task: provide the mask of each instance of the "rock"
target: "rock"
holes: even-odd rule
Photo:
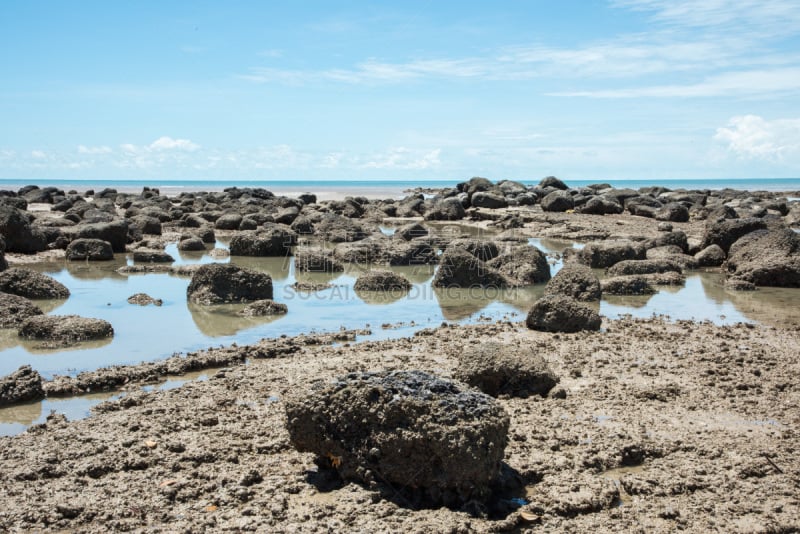
[[[300,213],[300,210],[295,206],[289,206],[277,212],[274,216],[274,222],[289,225],[293,223]]]
[[[689,211],[683,204],[676,202],[671,202],[658,209],[655,212],[655,219],[660,221],[679,222],[689,222]]]
[[[344,266],[335,258],[332,250],[319,248],[304,248],[298,249],[295,253],[295,268],[301,272],[344,272]]]
[[[128,298],[127,301],[128,303],[142,306],[146,306],[152,304],[158,307],[160,307],[163,303],[162,299],[156,299],[144,293],[137,293]]]
[[[55,315],[41,315],[26,319],[19,328],[18,334],[21,338],[68,344],[85,341],[102,339],[113,337],[114,331],[110,323],[101,319],[80,317],[76,315],[59,316]]]
[[[567,296],[582,301],[598,301],[601,297],[601,285],[598,278],[590,268],[580,264],[567,264],[546,284],[544,294],[546,296],[554,296],[558,295]]]
[[[600,196],[591,197],[586,203],[576,210],[580,213],[587,214],[603,215],[610,214],[621,214],[623,211],[623,207],[617,200],[612,197]]]
[[[6,251],[27,254],[31,254],[46,250],[47,246],[47,242],[41,231],[32,227],[29,219],[26,213],[10,205],[4,203],[0,203],[0,235],[5,241]]]
[[[492,288],[502,288],[511,285],[504,275],[489,267],[482,261],[462,248],[456,247],[449,247],[441,256],[438,269],[432,281],[433,287],[456,287],[469,288],[473,287]]]
[[[385,252],[385,262],[392,266],[429,265],[436,264],[439,260],[435,250],[430,244],[421,240],[414,240],[410,242],[393,242]]]
[[[308,193],[302,193],[298,195],[298,199],[302,201],[303,203],[307,205],[314,204],[317,202],[317,197],[315,194],[306,192]]]
[[[32,369],[30,365],[26,365],[20,367],[17,371],[0,379],[0,406],[4,406],[15,403],[38,400],[44,398],[44,393],[42,385],[42,379],[38,372]]]
[[[162,250],[148,249],[136,249],[133,253],[133,261],[137,263],[173,263],[175,260],[171,255]]]
[[[789,229],[783,228],[762,233],[740,245],[733,246],[725,266],[730,278],[746,281],[757,286],[800,287],[800,234]]]
[[[539,187],[544,188],[552,187],[561,190],[567,190],[568,186],[564,182],[557,178],[553,176],[549,176],[539,181]]]
[[[315,229],[319,238],[332,243],[359,241],[367,238],[369,234],[362,225],[350,218],[331,213],[324,216],[319,222],[315,224]]]
[[[69,297],[70,293],[68,289],[62,284],[51,277],[38,272],[23,268],[11,268],[0,273],[0,291],[31,299],[65,299]]]
[[[716,267],[722,265],[726,259],[726,255],[723,249],[718,245],[714,244],[710,245],[694,255],[694,257],[699,267]]]
[[[757,290],[757,286],[750,282],[745,280],[734,278],[727,278],[725,281],[724,286],[726,290],[735,291],[753,291]]]
[[[67,260],[72,261],[86,260],[91,261],[109,261],[114,259],[114,255],[112,247],[110,243],[99,239],[79,238],[70,242],[65,251],[65,256]]]
[[[242,215],[238,213],[226,213],[219,217],[215,222],[215,229],[222,230],[238,230],[243,219]]]
[[[42,310],[27,298],[12,294],[0,292],[0,310],[3,310],[0,314],[0,328],[18,328],[23,321],[30,317],[43,314]]]
[[[561,295],[546,295],[536,302],[527,315],[526,324],[529,329],[550,332],[563,332],[568,333],[586,330],[593,331],[599,330],[601,325],[601,319],[597,312],[581,304],[573,298]]]
[[[647,295],[656,293],[656,290],[652,287],[647,278],[635,275],[627,275],[623,276],[613,276],[602,281],[601,285],[603,294],[616,295]]]
[[[345,242],[337,244],[334,250],[334,254],[338,260],[349,265],[364,265],[384,263],[387,257],[387,239],[383,238],[370,237],[356,242]]]
[[[663,259],[625,260],[617,263],[607,269],[607,275],[612,276],[641,275],[655,273],[662,273],[672,271],[682,273],[682,268],[680,264],[668,258]]]
[[[86,238],[97,239],[109,242],[114,252],[119,253],[125,252],[125,248],[128,240],[128,223],[124,220],[117,220],[110,222],[87,224],[78,225],[75,230],[77,238]]]
[[[314,227],[313,223],[310,218],[302,214],[296,217],[289,227],[298,234],[305,235],[310,235],[314,233]]]
[[[660,232],[672,232],[673,230],[673,226],[671,223],[667,222],[659,222],[657,226],[657,230]]]
[[[671,245],[679,248],[679,253],[687,252],[689,247],[688,243],[688,239],[686,235],[683,231],[672,231],[668,232],[665,232],[655,238],[645,241],[644,248],[649,249]]]
[[[297,235],[285,226],[275,224],[266,226],[262,230],[255,232],[241,232],[232,237],[229,248],[231,256],[250,256],[254,257],[287,256],[291,255],[291,247],[296,243]]]
[[[470,238],[460,238],[452,240],[448,243],[447,248],[460,248],[468,252],[477,258],[485,262],[491,260],[499,255],[499,248],[494,242],[485,240]]]
[[[230,264],[211,263],[203,265],[196,270],[187,289],[187,297],[190,301],[203,305],[254,301],[273,298],[272,278],[268,274],[240,267]]]
[[[683,253],[680,248],[673,245],[666,245],[668,246],[656,247],[646,250],[646,258],[649,260],[663,260],[677,264],[683,269],[696,269],[698,266],[697,261],[693,256]]]
[[[1,234],[0,237],[0,272],[1,272],[7,269],[8,265],[4,255],[5,249],[5,241]]]
[[[508,206],[508,201],[503,196],[488,192],[476,192],[471,199],[471,205],[474,207],[492,209],[504,208]]]
[[[179,251],[189,252],[200,251],[205,251],[206,249],[205,243],[199,237],[191,236],[183,239],[178,243],[177,247]]]
[[[420,237],[427,236],[429,232],[422,224],[414,222],[397,229],[394,235],[407,241]]]
[[[575,208],[574,198],[566,191],[558,190],[559,191],[554,191],[546,195],[540,202],[543,211],[548,212],[564,212]]]
[[[581,263],[593,268],[604,268],[609,267],[620,261],[626,260],[645,259],[645,249],[641,244],[629,242],[630,241],[605,241],[588,243],[584,248],[575,253],[575,258]]]
[[[248,317],[264,316],[283,315],[288,312],[288,308],[286,304],[276,302],[270,299],[265,299],[250,303],[237,313],[237,315]]]
[[[460,200],[452,197],[437,201],[424,215],[424,219],[428,221],[436,221],[441,220],[450,221],[463,219],[466,215],[466,211]]]
[[[471,500],[484,501],[489,497],[491,484],[499,477],[509,426],[509,418],[502,406],[489,396],[420,371],[393,371],[377,373],[351,373],[330,384],[317,384],[312,391],[286,400],[287,427],[291,444],[300,451],[316,453],[320,465],[334,467],[344,480],[353,480],[384,489],[396,497],[399,490],[409,500],[423,506],[460,506]]]
[[[507,395],[514,397],[527,397],[533,395],[546,396],[559,380],[542,356],[534,352],[532,346],[519,346],[490,341],[468,348],[458,356],[458,365],[453,374],[455,379],[474,387],[491,396]]]
[[[410,281],[403,275],[386,270],[371,270],[359,276],[354,285],[355,291],[379,291],[383,292],[392,291],[407,291],[411,289],[412,285]]]
[[[715,244],[719,246],[727,253],[733,243],[740,238],[749,233],[758,230],[762,230],[767,228],[766,223],[763,219],[757,218],[745,218],[743,219],[723,219],[708,226],[704,235],[701,247],[705,248],[711,245]]]
[[[162,235],[162,225],[160,220],[156,217],[144,215],[138,215],[128,219],[130,228],[136,228],[141,234],[154,235]]]
[[[528,285],[547,282],[551,277],[549,264],[544,253],[534,246],[528,245],[513,247],[511,250],[492,259],[487,263],[488,267],[495,269],[502,274],[517,281],[523,285]]]
[[[493,188],[493,184],[489,179],[482,177],[474,177],[466,182],[459,183],[457,186],[458,191],[466,193],[470,196],[478,192],[487,191]]]

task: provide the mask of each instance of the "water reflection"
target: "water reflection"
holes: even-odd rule
[[[237,314],[245,307],[245,304],[225,304],[206,306],[188,302],[187,305],[193,321],[201,333],[209,337],[215,337],[231,336],[242,330],[254,327],[277,320],[281,317],[281,315],[244,317]]]

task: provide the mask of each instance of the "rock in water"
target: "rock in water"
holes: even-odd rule
[[[559,380],[542,356],[535,353],[531,346],[522,347],[491,341],[466,349],[458,358],[459,362],[454,374],[454,378],[479,389],[490,396],[506,395],[524,397],[535,395],[545,396],[557,384]]]
[[[439,267],[431,285],[435,287],[453,288],[451,287],[474,288],[480,287],[487,288],[503,288],[511,285],[506,277],[494,269],[490,267],[484,262],[471,254],[466,250],[459,247],[450,247],[441,255]]]
[[[283,315],[288,312],[288,308],[286,304],[276,302],[272,300],[266,299],[264,300],[259,300],[247,305],[244,309],[240,310],[237,315],[248,317]]]
[[[23,338],[56,342],[68,344],[76,342],[101,339],[112,337],[114,332],[111,324],[102,319],[86,318],[75,315],[61,316],[42,315],[29,318],[23,322],[18,332],[19,336]]]
[[[580,264],[567,264],[546,284],[544,295],[562,295],[574,298],[581,301],[599,301],[602,295],[601,285],[598,278],[590,268]]]
[[[38,372],[32,369],[30,365],[25,365],[10,375],[0,378],[0,406],[21,402],[42,399],[44,396],[41,377]]]
[[[407,291],[411,289],[412,285],[406,277],[400,274],[385,270],[373,270],[360,275],[353,286],[356,291]]]
[[[4,310],[0,317],[0,328],[17,328],[26,319],[33,316],[43,314],[42,310],[27,298],[16,295],[0,292],[0,310]]]
[[[0,291],[31,299],[64,299],[69,297],[70,292],[63,284],[48,276],[38,272],[22,268],[12,268],[0,273]]]
[[[127,299],[128,303],[137,305],[142,306],[146,306],[152,304],[158,307],[162,305],[163,303],[162,299],[156,299],[147,294],[143,293],[136,293]]]
[[[509,418],[502,406],[489,396],[420,371],[393,371],[377,373],[351,373],[329,384],[318,384],[310,393],[287,400],[287,426],[292,444],[300,451],[316,453],[321,464],[334,467],[343,478],[409,492],[411,498],[425,506],[459,506],[471,500],[484,501],[489,495],[489,487],[499,475],[507,439]]]
[[[273,298],[272,278],[267,274],[229,264],[213,263],[204,265],[196,270],[187,289],[187,297],[190,301],[203,305],[226,303],[246,302]]]
[[[111,243],[100,239],[84,238],[72,240],[65,250],[65,256],[67,260],[72,261],[86,260],[91,261],[107,261],[115,259]]]
[[[730,250],[730,255],[727,261],[726,268],[730,277],[751,283],[757,286],[800,287],[800,234],[786,228],[778,230],[754,233],[739,240]]]
[[[573,298],[559,295],[550,295],[542,298],[536,302],[529,312],[525,322],[528,328],[541,331],[570,333],[585,330],[600,330],[601,319],[597,312],[581,304]]]

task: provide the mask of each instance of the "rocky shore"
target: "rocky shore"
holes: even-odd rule
[[[452,189],[410,194],[402,200],[354,198],[320,201],[311,193],[284,198],[258,188],[166,195],[147,187],[140,193],[62,191],[34,186],[0,193],[0,300],[11,312],[1,326],[56,347],[114,335],[113,325],[98,317],[43,315],[37,299],[69,299],[69,288],[25,266],[51,256],[70,261],[105,261],[126,253],[135,260],[124,272],[171,272],[191,278],[185,299],[197,306],[247,302],[252,314],[286,314],[286,303],[276,302],[270,275],[230,264],[173,267],[164,246],[177,242],[180,250],[211,250],[218,235],[230,237],[230,256],[267,257],[295,255],[297,270],[334,273],[353,263],[371,267],[355,284],[361,293],[408,291],[410,282],[391,267],[435,264],[434,288],[500,288],[544,285],[544,294],[522,321],[470,326],[447,324],[395,341],[359,341],[359,331],[266,339],[256,344],[207,350],[140,365],[104,368],[45,381],[29,366],[0,379],[0,405],[127,387],[123,398],[99,405],[88,419],[69,422],[56,413],[18,437],[0,438],[1,530],[153,531],[238,530],[257,531],[661,531],[790,532],[800,529],[800,469],[796,463],[800,418],[800,324],[722,326],[661,318],[608,320],[598,314],[596,304],[603,296],[654,294],[699,269],[723,271],[727,291],[758,291],[758,287],[800,288],[800,202],[775,193],[727,190],[673,191],[666,188],[616,189],[604,184],[575,189],[550,176],[536,186],[474,178]],[[215,368],[210,379],[167,391],[142,391],[134,386],[203,368]],[[557,238],[585,244],[558,255],[565,266],[553,277],[549,258],[527,238]],[[492,230],[493,238],[443,234],[431,230],[443,221]],[[156,301],[142,293],[130,302],[145,305]],[[379,224],[397,226],[392,236],[380,231]]]

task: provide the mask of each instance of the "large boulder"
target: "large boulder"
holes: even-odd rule
[[[256,257],[283,256],[291,255],[291,247],[296,243],[297,235],[287,227],[275,224],[276,225],[266,225],[264,229],[256,232],[240,232],[232,237],[229,247],[231,256],[252,256]]]
[[[472,287],[495,288],[501,288],[512,285],[506,277],[494,269],[487,266],[487,264],[461,247],[449,247],[441,256],[438,269],[432,281],[433,287],[455,287],[468,288]]]
[[[243,219],[242,215],[238,213],[227,213],[220,216],[215,222],[215,229],[222,230],[238,230]]]
[[[582,301],[599,301],[602,295],[601,286],[599,279],[589,267],[579,264],[567,264],[546,284],[544,294],[553,296],[558,295],[567,296]]]
[[[759,230],[763,230],[767,228],[766,222],[760,218],[738,218],[736,219],[722,219],[709,225],[706,229],[701,247],[704,248],[715,244],[721,247],[727,253],[732,245],[740,238],[749,233]]]
[[[504,208],[508,206],[508,202],[504,196],[489,192],[476,192],[471,198],[471,204],[473,207],[495,209]]]
[[[187,297],[190,301],[203,305],[208,305],[224,303],[247,302],[273,298],[273,291],[272,278],[268,274],[230,264],[211,263],[203,265],[196,270],[187,289]]]
[[[658,209],[655,212],[655,220],[674,222],[689,222],[689,210],[682,204],[678,202],[671,202]]]
[[[291,443],[300,451],[316,453],[318,465],[336,469],[345,480],[354,480],[407,498],[423,506],[460,506],[470,501],[484,501],[490,496],[490,485],[499,477],[509,426],[509,416],[498,402],[482,393],[420,371],[393,371],[373,373],[351,373],[328,384],[316,384],[311,391],[286,400],[287,427]]]
[[[524,285],[528,285],[547,282],[551,278],[550,267],[544,253],[534,246],[528,245],[514,247],[509,251],[490,260],[487,265],[508,277],[515,280]]]
[[[466,211],[460,200],[454,197],[450,197],[435,202],[432,207],[425,212],[424,219],[430,221],[440,221],[438,220],[450,221],[463,219],[466,215]]]
[[[111,244],[107,241],[96,239],[80,238],[70,242],[65,251],[65,256],[68,261],[79,261],[83,260],[94,261],[107,261],[115,259]]]
[[[419,223],[415,222],[403,226],[397,229],[394,235],[407,241],[420,237],[428,236],[429,230]]]
[[[386,270],[371,270],[359,276],[354,285],[355,291],[375,291],[382,292],[409,291],[412,285],[409,280],[403,275]]]
[[[447,245],[448,248],[459,248],[463,249],[484,262],[491,260],[499,255],[500,250],[496,243],[490,241],[472,238],[460,238],[450,241]]]
[[[315,230],[319,238],[332,243],[359,241],[367,238],[369,234],[361,224],[350,218],[340,215],[329,213],[324,216],[320,221],[315,224]]]
[[[453,377],[494,397],[501,395],[524,397],[535,395],[545,396],[560,381],[541,355],[536,353],[531,345],[520,346],[489,341],[475,346],[471,346],[458,356],[458,364]]]
[[[43,314],[42,310],[27,298],[7,293],[0,292],[0,310],[4,310],[0,315],[0,328],[17,328],[26,319],[33,316]]]
[[[75,230],[77,238],[84,238],[99,239],[110,243],[114,252],[119,253],[125,252],[125,248],[128,241],[128,225],[127,221],[119,219],[114,221],[79,225]]]
[[[570,297],[559,295],[546,295],[540,299],[533,305],[526,318],[526,324],[528,328],[539,331],[572,333],[585,330],[594,331],[599,330],[601,325],[601,319],[597,312],[581,304],[576,300]]]
[[[0,406],[21,402],[38,400],[44,398],[44,393],[42,383],[42,379],[39,373],[32,369],[30,365],[26,365],[21,367],[13,373],[4,377],[0,378]]]
[[[43,233],[38,229],[32,227],[29,218],[25,212],[7,204],[0,203],[0,237],[4,238],[7,251],[27,254],[31,254],[46,250],[47,246],[47,242]]]
[[[569,188],[563,181],[554,176],[549,176],[542,179],[539,183],[539,187],[544,188],[553,188],[561,190],[565,190]]]
[[[645,249],[641,244],[623,240],[618,241],[604,241],[588,243],[586,246],[575,254],[575,258],[581,263],[593,268],[607,268],[622,260],[644,259],[646,253]]]
[[[713,244],[706,247],[694,255],[694,257],[699,267],[717,267],[723,264],[726,258],[725,252],[719,245]]]
[[[340,272],[344,271],[344,265],[335,258],[332,250],[316,247],[318,248],[306,248],[298,249],[295,253],[295,269],[302,272]]]
[[[389,265],[394,266],[429,265],[436,264],[439,260],[435,250],[430,244],[422,240],[413,240],[410,242],[394,241],[385,251],[385,260]]]
[[[47,275],[38,272],[23,268],[12,268],[0,273],[0,291],[31,299],[65,299],[69,297],[70,293],[68,289],[64,285]]]
[[[612,276],[639,275],[668,272],[672,271],[682,273],[682,266],[677,262],[666,258],[664,259],[626,260],[617,263],[607,269],[607,275]]]
[[[568,191],[558,190],[546,195],[540,202],[543,211],[550,212],[564,212],[575,208],[575,203],[573,198]]]
[[[162,230],[163,230],[161,221],[155,217],[141,214],[128,219],[130,229],[134,229],[142,234],[155,235],[162,235]]]
[[[133,261],[136,263],[172,263],[175,261],[173,256],[162,250],[144,248],[140,248],[133,251]]]
[[[29,339],[68,344],[92,340],[104,339],[114,336],[114,331],[110,323],[101,319],[80,317],[76,315],[59,316],[55,315],[42,315],[28,318],[23,322],[18,331],[18,335],[25,339]]]
[[[800,234],[786,228],[753,234],[753,238],[743,238],[732,247],[725,267],[728,273],[729,277],[751,283],[757,286],[800,287]]]

